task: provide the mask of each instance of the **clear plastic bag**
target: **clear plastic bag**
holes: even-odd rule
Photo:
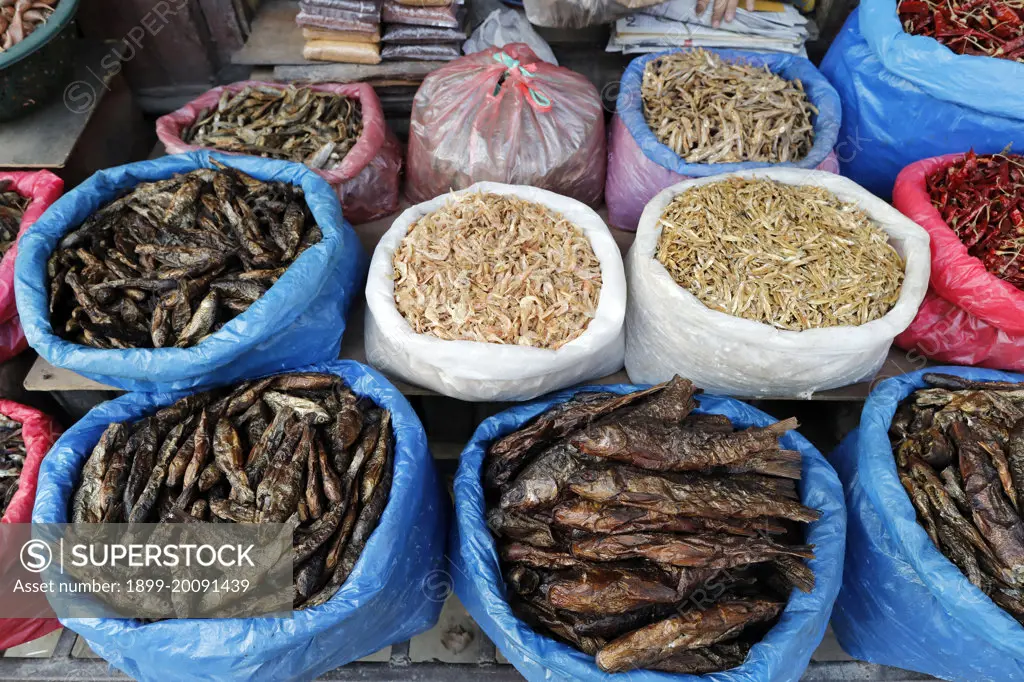
[[[912,322],[924,297],[928,283],[930,258],[927,233],[893,208],[846,178],[820,171],[795,169],[761,169],[686,181],[663,191],[647,205],[626,261],[629,293],[625,366],[632,382],[657,384],[679,374],[712,393],[753,397],[809,397],[812,393],[850,384],[873,377],[883,364],[894,338]],[[810,185],[823,187],[845,201],[857,204],[890,236],[890,242],[906,262],[904,281],[896,305],[884,317],[859,326],[790,331],[708,309],[696,297],[678,285],[655,256],[661,232],[659,218],[676,195],[692,187],[719,181],[728,177],[763,178],[794,185]]]
[[[374,6],[353,8],[347,5],[321,0],[300,0],[299,7],[302,12],[322,17],[359,22],[380,23],[380,6]]]
[[[483,22],[474,31],[463,47],[465,54],[472,54],[493,47],[501,48],[508,44],[519,43],[526,43],[540,59],[557,66],[558,62],[549,45],[536,31],[520,12],[509,9],[499,9],[491,12]]]
[[[381,16],[382,22],[437,27],[459,28],[462,26],[465,14],[461,6],[454,4],[447,4],[440,6],[417,6],[400,4],[394,0],[384,0]]]
[[[666,2],[664,0],[524,0],[523,4],[529,21],[536,25],[548,27],[573,28],[581,28],[592,25],[610,22],[633,13],[641,9]]]
[[[535,186],[577,199],[593,207],[599,206],[603,195],[606,160],[604,109],[595,86],[581,74],[543,62],[524,44],[512,44],[501,49],[492,48],[459,59],[427,76],[415,97],[411,119],[406,192],[411,201],[420,202],[483,180]]]
[[[412,224],[423,216],[441,208],[450,197],[446,195],[409,208],[397,218],[374,251],[366,286],[365,344],[368,361],[386,373],[464,401],[510,401],[530,399],[547,392],[613,373],[622,367],[626,294],[621,254],[606,225],[594,211],[576,201],[538,188],[487,183],[480,183],[462,192],[484,192],[511,195],[549,207],[580,228],[589,240],[600,263],[602,286],[596,312],[583,334],[556,350],[459,340],[443,340],[427,334],[417,334],[399,312],[394,301],[393,255]]]
[[[466,39],[465,30],[442,27],[420,26],[405,24],[392,24],[386,26],[382,39],[384,43],[440,43],[462,41]]]
[[[318,83],[307,86],[314,90],[359,99],[362,115],[363,131],[359,139],[337,167],[327,170],[313,171],[329,182],[341,198],[345,218],[356,225],[396,212],[399,200],[399,181],[402,159],[402,151],[397,139],[387,126],[380,102],[372,86],[362,83],[343,84],[331,83]],[[204,149],[184,142],[181,137],[183,130],[194,123],[201,111],[215,107],[223,92],[237,93],[247,87],[261,87],[280,88],[281,84],[252,81],[242,81],[210,90],[178,110],[159,118],[156,124],[157,136],[171,154]],[[379,55],[379,46],[375,44],[342,43],[351,46],[357,55]]]
[[[458,43],[436,44],[400,44],[393,43],[384,45],[381,51],[381,57],[385,60],[413,60],[436,61],[451,61],[460,57],[461,51]]]

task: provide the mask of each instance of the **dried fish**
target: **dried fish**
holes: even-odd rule
[[[182,131],[182,140],[188,144],[255,156],[300,162],[316,169],[333,169],[340,165],[357,142],[363,130],[361,105],[358,99],[319,90],[306,86],[291,85],[280,89],[263,85],[255,86],[247,85],[239,93],[224,91],[215,107],[201,111],[193,123]]]
[[[752,161],[773,163],[799,161],[808,155],[815,141],[812,117],[819,112],[808,98],[799,79],[788,81],[765,67],[759,68],[739,61],[726,61],[713,52],[698,49],[663,55],[647,64],[643,77],[642,94],[644,115],[648,125],[657,138],[689,163],[726,163]]]
[[[557,349],[581,335],[595,314],[602,286],[600,264],[584,232],[560,215],[544,206],[507,195],[470,193],[452,197],[442,208],[417,220],[410,228],[393,256],[396,307],[415,332],[447,340],[462,340]]]
[[[22,428],[20,423],[0,415],[0,517],[3,516],[18,489],[19,480],[27,454],[26,448],[22,436]]]
[[[109,425],[86,462],[73,497],[72,520],[77,523],[122,522],[136,523],[199,522],[243,523],[284,522],[293,517],[300,518],[294,540],[296,608],[306,608],[327,601],[344,583],[377,525],[391,494],[394,438],[389,415],[362,398],[351,403],[351,409],[370,426],[366,443],[334,439],[334,420],[320,417],[334,412],[339,397],[353,394],[334,374],[286,374],[189,396],[140,420]],[[8,433],[6,422],[0,419],[0,491],[6,482],[7,449],[20,441],[20,427]],[[337,461],[354,463],[342,471],[334,468]],[[271,404],[277,412],[270,418]]]
[[[49,261],[51,323],[56,334],[71,341],[98,348],[135,348],[190,347],[198,344],[249,307],[279,278],[300,252],[322,239],[300,187],[281,182],[261,182],[229,167],[197,170],[162,181],[142,183],[92,214],[84,223],[64,236]],[[279,248],[280,235],[287,236],[289,250]]]
[[[0,53],[4,52],[23,40],[48,21],[58,5],[59,0],[3,0],[0,4]]]
[[[740,666],[748,651],[780,613],[793,588],[811,593],[816,576],[805,560],[814,558],[813,546],[798,543],[793,521],[814,522],[821,513],[800,504],[794,480],[800,477],[801,455],[781,449],[780,439],[798,423],[788,419],[768,427],[738,430],[722,415],[692,414],[699,401],[692,383],[675,376],[671,382],[630,394],[580,393],[492,443],[482,468],[488,503],[487,520],[496,544],[513,611],[527,624],[592,656],[608,672],[641,668],[699,674]]]
[[[745,179],[733,177],[688,189],[674,198],[660,218],[661,232],[656,257],[679,286],[687,290],[710,309],[788,330],[800,331],[815,328],[862,325],[886,315],[897,302],[904,278],[904,262],[888,240],[888,235],[863,211],[821,187],[789,185],[766,179]]]
[[[0,180],[0,258],[4,255],[17,238],[18,233],[23,215],[30,202],[29,198],[23,196],[12,188],[13,183],[9,180]]]

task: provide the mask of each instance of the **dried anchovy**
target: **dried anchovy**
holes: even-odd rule
[[[0,415],[0,518],[4,515],[18,488],[18,483],[27,454],[25,445],[22,437],[22,429],[21,424]]]
[[[2,257],[16,240],[23,214],[30,202],[29,197],[24,197],[12,188],[13,183],[9,180],[0,180],[0,257]]]
[[[483,466],[488,525],[493,533],[514,612],[528,625],[595,658],[598,666],[609,673],[640,668],[694,674],[717,672],[741,665],[753,643],[776,621],[793,587],[811,593],[816,577],[804,560],[813,558],[813,546],[798,544],[793,521],[815,521],[821,513],[797,503],[793,478],[799,478],[799,467],[782,467],[782,473],[751,474],[750,462],[793,457],[779,446],[779,438],[798,424],[790,419],[767,428],[737,431],[726,417],[690,414],[697,405],[693,383],[676,377],[672,381],[632,394],[580,393],[492,443]]]
[[[888,241],[888,235],[854,204],[844,202],[822,187],[789,185],[766,179],[748,180],[734,177],[690,188],[674,198],[660,218],[661,232],[656,257],[677,283],[710,309],[788,330],[861,325],[886,315],[898,301],[904,276],[904,262]]]
[[[58,0],[0,0],[0,52],[7,50],[23,40],[36,30],[49,19],[58,4]]]
[[[182,139],[189,144],[258,156],[300,162],[316,169],[331,169],[337,167],[357,142],[363,128],[361,105],[358,99],[315,90],[310,87],[292,85],[282,89],[265,86],[248,86],[236,93],[224,91],[214,109],[200,111],[194,123],[182,131]]]
[[[1024,383],[967,381],[953,375],[925,374],[924,379],[931,387],[916,391],[902,403],[889,430],[898,472],[922,523],[936,547],[963,572],[967,579],[1018,620],[1024,623],[1024,519],[1020,516],[1024,498],[1024,422]]]
[[[511,196],[477,193],[452,197],[442,208],[414,222],[393,257],[396,307],[416,332],[447,340],[464,340],[557,349],[581,335],[595,314],[601,290],[600,264],[583,231],[547,207]]]
[[[262,182],[231,168],[197,170],[161,181],[144,183],[92,214],[81,226],[65,235],[48,262],[51,322],[54,332],[66,339],[96,348],[137,348],[190,347],[200,343],[258,300],[306,248],[322,240],[322,233],[312,217],[301,188],[282,182]]]
[[[740,62],[726,62],[714,53],[699,49],[662,56],[648,63],[643,76],[642,95],[645,119],[657,139],[690,163],[722,163],[752,161],[773,163],[799,161],[808,155],[814,143],[812,116],[819,112],[808,99],[800,80],[789,81],[773,73],[766,67],[759,68]]]
[[[355,395],[339,377],[329,374],[292,372],[186,397],[139,421],[111,424],[88,457],[72,499],[72,523],[163,523],[179,521],[184,514],[199,522],[282,523],[296,516],[299,522],[295,535],[295,608],[307,608],[327,602],[346,581],[386,506],[391,488],[394,442],[390,413]],[[351,427],[357,433],[352,439],[341,433]],[[171,474],[175,467],[186,469],[181,476]],[[333,416],[347,414],[345,421]]]

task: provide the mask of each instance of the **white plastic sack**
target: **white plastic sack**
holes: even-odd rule
[[[711,393],[752,397],[808,397],[814,392],[844,386],[873,377],[882,366],[894,337],[909,326],[923,300],[930,276],[929,237],[925,231],[895,209],[846,178],[822,171],[795,169],[761,169],[685,181],[662,191],[645,207],[633,245],[627,257],[628,288],[626,369],[632,383],[658,383],[679,373]],[[857,204],[890,235],[890,242],[905,261],[905,279],[895,307],[883,317],[863,325],[796,331],[783,330],[709,309],[675,281],[655,256],[661,230],[659,219],[674,196],[690,188],[732,177],[765,178],[793,185],[821,186],[845,201]]]
[[[498,9],[491,12],[475,30],[463,46],[463,51],[466,55],[482,51],[491,46],[500,48],[513,43],[526,43],[539,58],[558,67],[558,61],[547,42],[540,36],[529,22],[519,12],[509,9]]]
[[[367,302],[365,341],[368,362],[388,374],[463,401],[520,401],[610,374],[623,368],[626,285],[621,254],[606,225],[597,213],[579,201],[537,188],[481,181],[466,189],[413,206],[401,214],[380,241],[372,257],[365,293]],[[585,332],[557,350],[459,340],[445,340],[414,332],[394,303],[393,255],[412,223],[442,207],[449,198],[474,191],[514,196],[549,207],[579,227],[589,240],[601,267],[602,287],[597,309]]]

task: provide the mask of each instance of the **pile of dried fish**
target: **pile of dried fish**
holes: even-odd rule
[[[581,335],[596,312],[602,284],[600,264],[584,232],[559,214],[542,205],[508,195],[469,193],[451,198],[444,207],[419,219],[410,228],[393,256],[395,284],[394,293],[397,308],[416,333],[429,334],[445,340],[464,340],[557,349]]]
[[[819,112],[808,99],[800,80],[789,81],[771,72],[767,67],[759,68],[740,62],[726,62],[712,52],[697,49],[663,56],[649,62],[643,75],[642,96],[645,119],[656,138],[689,163],[770,162],[796,162],[807,156],[815,142],[812,116]]]
[[[301,162],[314,169],[331,169],[337,167],[356,143],[362,131],[362,114],[359,100],[306,87],[291,86],[281,89],[265,86],[247,86],[236,94],[225,90],[214,109],[201,111],[193,124],[182,130],[182,141],[193,145],[257,156]]]
[[[487,454],[483,478],[489,500],[488,525],[495,534],[513,609],[526,623],[595,657],[599,667],[609,673],[641,668],[698,675],[739,666],[781,612],[793,586],[811,592],[815,575],[800,559],[814,558],[813,546],[800,544],[797,522],[814,522],[821,513],[799,504],[795,482],[801,475],[801,454],[780,449],[778,439],[797,424],[792,419],[769,427],[735,431],[728,417],[690,413],[696,406],[693,383],[675,377],[671,382],[630,394],[580,393],[494,443]]]
[[[135,348],[188,347],[196,345],[246,309],[275,283],[300,253],[323,238],[307,206],[301,188],[282,182],[262,182],[229,167],[201,169],[160,181],[139,184],[132,191],[101,208],[63,238],[48,262],[51,323],[55,333],[69,340],[98,348]]]
[[[889,430],[899,477],[917,511],[918,519],[938,549],[960,568],[969,581],[988,595],[992,600],[1024,625],[1024,500],[1024,383],[976,382],[949,375],[925,374],[924,379],[931,387],[914,392],[898,409]]]
[[[732,177],[718,182],[693,187],[673,198],[660,219],[662,230],[656,257],[677,283],[710,309],[788,330],[861,325],[886,315],[898,301],[904,276],[904,261],[889,243],[887,233],[854,204],[844,202],[822,187],[789,185],[765,179],[750,180]]]
[[[308,608],[327,602],[347,579],[388,502],[391,485],[394,441],[389,412],[352,393],[340,378],[332,374],[290,373],[239,384],[232,390],[223,389],[189,396],[137,422],[110,424],[85,464],[73,501],[73,523],[148,523],[194,521],[250,523],[282,523],[294,519],[300,524],[295,536],[295,607]]]
[[[27,453],[22,436],[22,429],[21,424],[0,415],[0,518],[4,514],[18,488],[18,483]]]
[[[29,198],[23,196],[13,189],[11,180],[0,180],[0,258],[4,255],[17,238],[22,217],[30,202]]]
[[[58,0],[0,0],[0,52],[7,50],[23,40],[48,20],[58,4]]]

